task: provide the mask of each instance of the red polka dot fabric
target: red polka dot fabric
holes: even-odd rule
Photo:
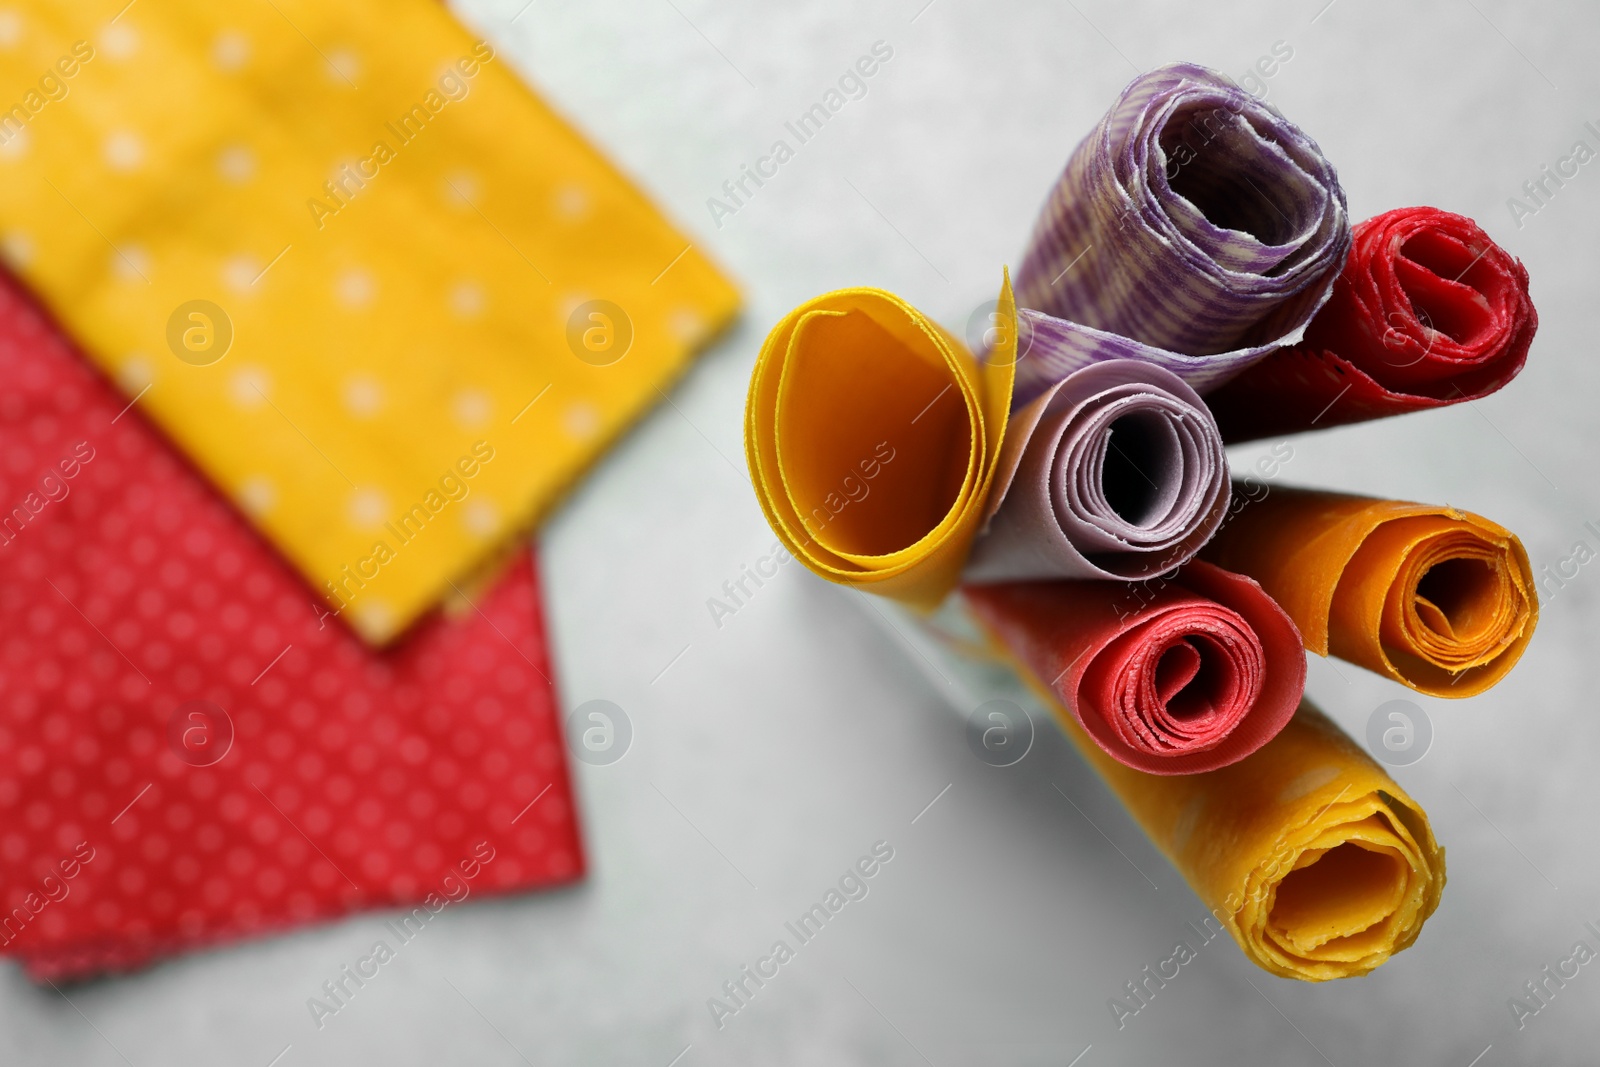
[[[531,553],[458,615],[428,619],[394,649],[378,653],[360,642],[145,423],[136,408],[99,378],[13,281],[0,281],[0,681],[0,953],[17,956],[34,977],[56,979],[137,967],[159,956],[373,908],[426,905],[573,881],[583,865]]]

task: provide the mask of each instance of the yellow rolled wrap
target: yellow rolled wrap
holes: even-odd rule
[[[1058,702],[1048,686],[996,646],[1051,711],[1059,725],[1253,963],[1280,977],[1317,981],[1364,975],[1412,944],[1438,904],[1445,880],[1444,850],[1437,844],[1425,813],[1358,745],[1306,700],[1275,739],[1245,759],[1218,770],[1192,775],[1151,775],[1127,767],[1102,751]]]
[[[1008,277],[1004,279],[996,316],[996,344],[981,362],[955,337],[899,297],[879,289],[845,289],[814,298],[788,314],[770,332],[757,359],[746,407],[745,448],[753,485],[768,522],[792,554],[814,572],[834,582],[865,587],[918,608],[933,608],[955,585],[985,514],[1008,418],[1016,357],[1015,307]]]

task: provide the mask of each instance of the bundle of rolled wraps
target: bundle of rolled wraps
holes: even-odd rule
[[[1168,595],[1163,610],[1124,624],[1111,609],[1121,587],[1082,579],[1150,578],[1188,562],[1220,525],[1229,503],[1226,461],[1215,425],[1199,396],[1172,372],[1137,360],[1113,360],[1080,368],[1007,417],[1006,402],[1017,337],[1009,287],[1000,294],[998,343],[982,362],[915,308],[880,290],[848,290],[819,297],[791,313],[770,335],[757,362],[747,409],[746,446],[754,485],[770,524],[797,559],[826,578],[890,595],[917,607],[933,607],[956,584],[964,565],[971,580],[1076,579],[1055,584],[1080,606],[1082,647],[1102,646],[1069,693],[1093,694],[1080,713],[1094,738],[1116,757],[1156,773],[1186,773],[1238,760],[1265,743],[1287,719],[1304,689],[1304,663],[1294,625],[1253,582],[1205,565],[1191,572],[1186,596]]]
[[[1230,498],[1222,442],[1343,423],[1487,395],[1521,369],[1536,323],[1524,270],[1468,220],[1429,208],[1386,213],[1351,231],[1338,176],[1308,135],[1221,75],[1183,63],[1140,75],[1071,157],[1026,246],[1015,293],[1003,283],[988,351],[976,353],[907,302],[878,289],[841,290],[803,304],[775,327],[757,359],[746,411],[746,450],[759,501],[785,546],[822,577],[930,612],[960,583],[964,612],[1055,710],[1063,728],[1250,956],[1273,974],[1315,980],[1365,973],[1411,943],[1439,900],[1444,864],[1424,814],[1350,739],[1302,700],[1306,649],[1349,659],[1428,694],[1466,696],[1489,687],[1511,668],[1532,634],[1538,609],[1525,551],[1498,524],[1451,509],[1282,489]]]

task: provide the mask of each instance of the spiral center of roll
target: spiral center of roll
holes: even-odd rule
[[[1171,646],[1161,654],[1155,669],[1155,685],[1158,696],[1170,717],[1180,721],[1190,721],[1214,712],[1221,694],[1221,679],[1216,666],[1192,641],[1186,640]]]
[[[1465,277],[1482,258],[1463,243],[1433,231],[1425,231],[1406,239],[1399,249],[1400,258],[1395,261],[1395,276],[1419,323],[1459,344],[1471,345],[1496,329],[1495,319],[1481,294],[1477,299],[1462,299],[1461,288],[1472,284]]]
[[[1118,417],[1112,424],[1107,440],[1107,449],[1101,473],[1101,488],[1107,504],[1116,515],[1132,526],[1143,527],[1162,517],[1166,502],[1157,478],[1176,458],[1170,432],[1165,432],[1164,420],[1154,413],[1140,412]]]
[[[1417,613],[1424,625],[1445,640],[1471,645],[1480,642],[1503,624],[1501,605],[1503,596],[1498,574],[1487,562],[1476,559],[1450,559],[1431,565],[1419,581],[1416,590]]]
[[[1408,870],[1400,856],[1390,849],[1375,850],[1347,841],[1323,852],[1289,873],[1278,883],[1268,922],[1275,935],[1289,949],[1310,958],[1338,959],[1348,955],[1359,956],[1370,950],[1361,935],[1371,931],[1369,937],[1382,932],[1382,924],[1398,912],[1408,886]]]
[[[1267,245],[1282,245],[1296,238],[1296,228],[1289,219],[1296,209],[1292,203],[1279,204],[1273,196],[1281,196],[1282,175],[1247,143],[1255,137],[1247,118],[1222,107],[1178,111],[1163,127],[1158,140],[1165,155],[1167,183],[1172,192],[1184,198],[1216,228],[1246,233]]]
[[[1192,617],[1162,639],[1157,637],[1134,665],[1126,681],[1132,685],[1123,698],[1145,744],[1158,748],[1203,749],[1221,742],[1248,712],[1260,690],[1259,653],[1243,621],[1224,610],[1208,618]]]

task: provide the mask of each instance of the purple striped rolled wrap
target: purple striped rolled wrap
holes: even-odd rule
[[[1077,147],[1043,207],[1017,277],[1017,300],[1032,346],[1017,366],[1015,405],[1021,406],[1081,366],[1108,359],[1133,358],[1163,366],[1204,394],[1281,344],[1295,343],[1329,294],[1351,247],[1351,231],[1344,194],[1333,168],[1310,137],[1225,76],[1197,65],[1175,64],[1142,75],[1131,83],[1095,130]]]

